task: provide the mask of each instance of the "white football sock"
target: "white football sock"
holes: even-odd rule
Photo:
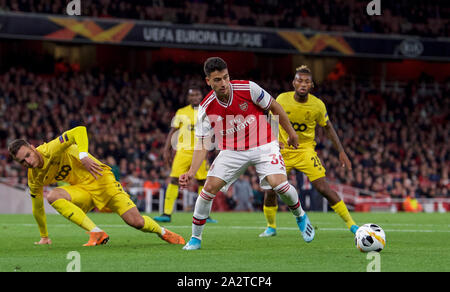
[[[207,218],[209,217],[213,201],[215,195],[208,192],[202,190],[196,201],[193,217],[192,230],[192,237],[195,237],[201,240],[203,231]]]
[[[282,183],[274,188],[273,189],[288,206],[291,211],[296,217],[303,216],[305,213],[301,206],[299,199],[298,194],[295,188],[287,181]]]
[[[99,228],[97,226],[95,227],[91,230],[89,231],[92,232],[102,232],[103,230]]]

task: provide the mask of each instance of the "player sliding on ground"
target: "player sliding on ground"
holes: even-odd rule
[[[13,140],[9,146],[9,152],[12,157],[23,166],[28,168],[28,184],[32,201],[33,213],[39,228],[41,240],[35,244],[51,244],[47,228],[45,212],[43,202],[43,187],[61,181],[69,183],[69,185],[54,188],[47,194],[47,200],[61,215],[89,232],[90,236],[89,241],[83,246],[93,246],[107,243],[109,239],[108,235],[93,223],[86,213],[96,207],[100,210],[107,208],[118,214],[129,225],[143,232],[155,233],[164,240],[172,244],[185,244],[184,238],[158,225],[154,220],[147,216],[141,216],[137,208],[128,195],[122,188],[121,184],[117,182],[109,166],[105,165],[88,153],[88,138],[85,126],[79,126],[63,133],[62,135],[48,143],[44,143],[36,148],[23,139]]]
[[[345,204],[336,192],[332,190],[326,180],[325,169],[320,160],[315,150],[316,143],[314,139],[316,127],[318,125],[324,128],[326,134],[333,143],[339,155],[339,159],[342,166],[348,169],[353,168],[350,162],[328,116],[325,105],[321,100],[310,93],[314,85],[312,78],[312,74],[309,68],[305,66],[301,66],[297,68],[292,84],[295,91],[286,92],[279,95],[276,100],[283,108],[287,113],[290,121],[294,128],[298,132],[299,138],[300,146],[295,149],[287,144],[288,135],[284,129],[280,127],[279,132],[279,140],[282,147],[280,151],[286,164],[286,170],[288,174],[293,168],[301,171],[307,176],[316,190],[327,199],[331,207],[343,220],[352,233],[355,233],[358,227],[352,218]],[[263,208],[267,223],[267,227],[265,231],[258,236],[262,237],[276,236],[276,226],[277,198],[275,193],[269,190],[265,192],[264,206]]]
[[[213,200],[220,190],[225,191],[250,165],[254,165],[259,176],[261,187],[267,189],[273,189],[289,207],[295,218],[304,240],[309,243],[314,237],[314,229],[300,204],[297,191],[287,180],[286,171],[277,140],[272,133],[271,127],[265,114],[266,110],[271,110],[273,114],[278,115],[281,126],[288,132],[288,144],[295,148],[298,146],[298,136],[290,123],[287,115],[280,105],[263,89],[253,81],[231,81],[225,61],[217,57],[207,59],[204,65],[207,84],[213,89],[202,101],[199,108],[195,134],[199,140],[195,148],[191,166],[187,173],[180,176],[179,183],[181,188],[186,188],[205,158],[213,135],[218,144],[220,152],[209,169],[204,187],[195,204],[192,227],[192,236],[190,240],[182,249],[189,250],[195,250],[201,247],[202,234],[206,220],[209,217]]]

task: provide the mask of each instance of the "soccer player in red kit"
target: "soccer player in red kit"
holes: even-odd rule
[[[290,123],[287,115],[280,105],[263,89],[252,81],[235,80],[231,82],[226,62],[217,56],[205,60],[204,69],[207,84],[213,89],[200,104],[195,132],[198,139],[194,152],[190,169],[184,174],[179,177],[179,184],[181,188],[186,188],[205,158],[207,153],[211,148],[213,135],[220,151],[211,166],[203,189],[196,201],[193,217],[191,240],[182,248],[186,250],[193,250],[200,249],[203,230],[206,220],[210,214],[213,199],[219,191],[226,191],[233,182],[250,166],[254,166],[259,177],[261,187],[265,189],[273,189],[289,207],[295,218],[304,240],[308,242],[313,240],[315,232],[306,214],[301,206],[296,189],[288,182],[284,162],[280,152],[277,137],[273,134],[265,112],[269,110],[279,117],[279,123],[288,134],[288,144],[296,148],[298,144],[298,136]]]

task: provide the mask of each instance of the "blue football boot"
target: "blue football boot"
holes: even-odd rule
[[[308,243],[312,241],[314,239],[315,233],[314,227],[312,225],[306,213],[302,216],[298,217],[296,217],[297,224],[300,230],[303,237],[304,241]]]
[[[191,238],[187,244],[181,249],[186,250],[196,250],[201,248],[201,240],[197,238],[193,237],[191,237]]]
[[[267,237],[276,236],[276,229],[275,229],[271,227],[267,227],[263,233],[259,234],[259,237]]]
[[[209,216],[206,220],[206,223],[218,223],[218,221],[219,220],[213,219],[210,217]]]
[[[171,216],[166,214],[162,214],[162,215],[155,217],[153,219],[158,222],[171,222]]]
[[[350,229],[350,231],[354,234],[356,234],[356,232],[359,228],[360,227],[356,225],[352,225]]]

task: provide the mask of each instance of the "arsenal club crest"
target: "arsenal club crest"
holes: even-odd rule
[[[246,111],[248,109],[248,105],[247,102],[243,102],[243,103],[239,105],[239,106],[242,111]]]

